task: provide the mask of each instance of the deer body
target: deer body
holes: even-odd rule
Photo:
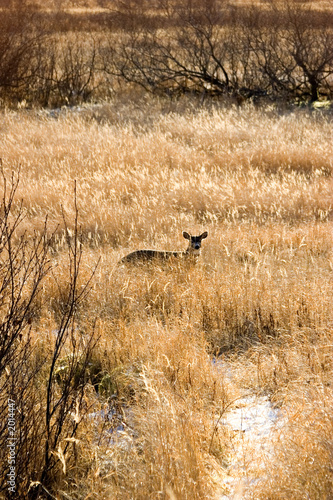
[[[129,263],[136,264],[154,262],[162,263],[171,259],[183,259],[196,261],[200,254],[201,246],[201,241],[209,235],[205,232],[198,236],[193,236],[184,231],[182,236],[189,241],[189,245],[186,251],[162,251],[145,249],[132,252],[121,259],[119,264],[124,264]]]

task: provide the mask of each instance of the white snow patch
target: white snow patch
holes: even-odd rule
[[[246,396],[239,401],[237,407],[227,412],[222,422],[224,425],[228,425],[235,431],[241,431],[246,433],[246,438],[250,440],[258,439],[265,436],[269,435],[279,415],[277,410],[273,408],[271,402],[266,397]]]
[[[256,484],[265,477],[265,464],[272,460],[276,434],[283,425],[283,416],[281,410],[275,408],[267,397],[254,394],[248,394],[239,398],[223,416],[219,424],[230,429],[232,436],[232,446],[231,455],[226,473],[223,478],[224,494],[218,496],[218,500],[244,500],[250,496],[250,486]],[[228,383],[237,385],[235,372],[226,360],[214,360],[216,364]]]
[[[236,433],[233,439],[233,445],[234,447],[224,484],[228,493],[219,497],[219,500],[243,500],[247,498],[246,492],[251,484],[257,483],[260,479],[254,471],[252,466],[255,466],[255,471],[262,469],[264,475],[264,464],[271,459],[273,447],[273,433],[282,426],[280,411],[272,406],[271,402],[266,397],[246,396],[237,401],[237,406],[226,413],[220,424],[227,426]]]

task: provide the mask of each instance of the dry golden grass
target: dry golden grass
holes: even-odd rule
[[[81,279],[83,284],[100,258],[88,298],[80,305],[78,331],[89,332],[94,321],[98,342],[95,354],[108,376],[117,401],[114,424],[80,414],[85,423],[78,440],[78,465],[68,468],[64,477],[69,498],[142,499],[150,498],[181,499],[215,498],[228,490],[224,481],[232,451],[232,436],[226,427],[216,423],[243,393],[264,394],[283,411],[283,428],[272,439],[272,460],[264,465],[252,463],[245,473],[260,480],[247,487],[248,498],[301,499],[305,489],[310,500],[329,498],[332,485],[332,415],[330,405],[332,374],[332,162],[332,116],[302,111],[286,112],[251,107],[197,109],[191,104],[138,101],[134,104],[103,105],[60,113],[56,116],[35,112],[3,113],[0,127],[1,153],[6,172],[20,168],[20,183],[16,200],[22,199],[27,214],[23,227],[29,232],[41,229],[47,215],[50,229],[57,227],[51,258],[54,270],[45,281],[33,327],[34,334],[46,356],[61,305],[67,278],[62,212],[70,225],[74,218],[73,187],[76,179],[78,208],[84,248]],[[202,258],[196,267],[185,269],[180,265],[133,269],[115,265],[124,254],[137,248],[184,249],[182,229],[196,234],[205,229],[210,235],[202,244]],[[86,395],[87,413],[104,407],[92,391]],[[227,377],[211,359],[214,354],[222,357],[235,375]],[[123,424],[122,431],[115,432],[120,420]]]
[[[134,109],[97,109],[95,114],[102,122],[94,121],[92,112],[61,114],[58,119],[41,116],[19,115],[7,113],[3,116],[1,129],[2,155],[7,169],[21,167],[20,194],[30,215],[29,220],[34,226],[47,215],[58,222],[62,205],[67,214],[72,210],[73,180],[77,179],[80,219],[85,231],[100,238],[107,238],[124,245],[130,236],[142,241],[143,233],[153,241],[155,236],[165,233],[171,234],[185,223],[200,225],[208,223],[218,224],[223,222],[250,221],[261,223],[268,220],[284,222],[326,220],[331,206],[332,130],[329,118],[316,118],[305,112],[285,114],[263,113],[251,109],[209,110],[159,114],[158,106],[146,115],[147,102],[142,102]]]

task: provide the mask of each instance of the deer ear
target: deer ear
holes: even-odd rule
[[[200,238],[203,239],[207,238],[208,234],[208,233],[206,230],[205,232],[201,234]]]
[[[184,231],[183,233],[183,237],[188,240],[192,239],[191,238],[190,234]]]

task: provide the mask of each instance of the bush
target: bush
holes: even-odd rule
[[[77,332],[77,325],[79,305],[85,298],[89,290],[89,281],[79,287],[78,282],[82,252],[80,247],[76,212],[73,237],[67,238],[68,250],[68,266],[67,287],[63,299],[62,312],[53,331],[49,332],[49,339],[38,335],[39,314],[42,307],[40,300],[45,280],[53,270],[49,258],[49,249],[52,238],[48,233],[47,222],[41,232],[32,236],[20,231],[25,214],[21,204],[15,209],[14,200],[20,177],[13,175],[8,187],[5,175],[3,176],[4,194],[0,211],[0,283],[0,413],[1,417],[0,438],[1,449],[5,450],[1,461],[0,491],[15,492],[16,498],[37,497],[44,490],[52,489],[55,483],[60,480],[66,467],[75,465],[75,438],[81,421],[73,417],[74,413],[80,411],[88,381],[87,372],[94,343],[94,330],[83,336]],[[57,382],[57,368],[64,352],[69,352],[67,368],[61,379],[61,388]]]
[[[155,5],[148,2],[112,2],[111,7],[104,6],[104,11],[87,14],[43,10],[31,7],[28,3],[15,2],[2,10],[0,24],[0,97],[3,104],[35,104],[46,106],[74,105],[98,98],[108,98],[115,89],[122,92],[124,84],[139,86],[150,92],[175,98],[187,93],[199,96],[201,100],[207,97],[232,97],[239,104],[248,99],[258,100],[263,98],[305,101],[313,102],[320,98],[332,99],[333,58],[332,13],[328,11],[316,11],[311,5],[294,0],[274,0],[265,6],[251,5],[245,8],[214,0],[203,2],[174,2],[170,0]]]

